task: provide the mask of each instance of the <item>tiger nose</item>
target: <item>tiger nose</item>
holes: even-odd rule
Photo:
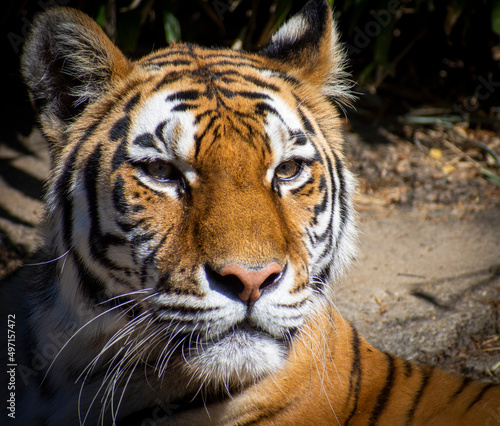
[[[277,263],[273,262],[261,269],[256,270],[248,269],[236,264],[229,264],[220,270],[220,275],[225,276],[233,275],[243,284],[243,290],[237,296],[246,304],[253,304],[261,295],[261,291],[263,290],[274,282],[282,271],[282,267]]]

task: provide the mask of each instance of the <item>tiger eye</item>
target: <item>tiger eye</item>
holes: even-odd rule
[[[277,166],[275,170],[275,174],[276,178],[283,180],[289,180],[295,178],[299,174],[301,170],[301,166],[298,162],[293,160],[288,161],[284,162]]]
[[[164,161],[160,160],[156,160],[147,164],[144,170],[153,178],[160,181],[170,180],[173,174],[174,168],[171,164]]]

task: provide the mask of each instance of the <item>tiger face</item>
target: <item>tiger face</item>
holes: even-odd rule
[[[153,53],[134,63],[126,59],[89,17],[69,9],[53,9],[40,17],[23,55],[23,71],[31,93],[40,108],[43,130],[51,144],[54,165],[48,185],[45,247],[50,259],[58,259],[54,268],[59,308],[80,325],[78,337],[105,342],[95,365],[121,361],[121,366],[136,366],[140,360],[160,376],[169,373],[184,377],[192,389],[237,389],[283,367],[290,347],[305,321],[331,297],[331,282],[340,275],[353,254],[354,223],[351,202],[354,180],[345,167],[338,113],[330,98],[341,101],[349,98],[342,69],[343,58],[327,2],[312,1],[275,34],[268,46],[256,54],[179,44]]]

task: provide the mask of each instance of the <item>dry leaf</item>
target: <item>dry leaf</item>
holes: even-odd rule
[[[434,159],[441,159],[443,156],[442,149],[432,148],[429,152],[430,157]]]

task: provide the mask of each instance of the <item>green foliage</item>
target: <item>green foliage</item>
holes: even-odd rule
[[[500,36],[500,0],[492,0],[491,25],[492,29],[496,34]]]
[[[328,0],[332,6],[344,41],[348,49],[351,71],[360,84],[376,90],[392,79],[404,84],[419,84],[434,93],[438,90],[451,93],[456,97],[460,91],[466,96],[474,92],[478,76],[496,75],[498,66],[492,58],[492,50],[500,51],[500,0]],[[76,7],[94,17],[116,43],[130,56],[139,56],[149,51],[175,42],[186,41],[206,45],[216,45],[255,50],[263,46],[279,26],[290,16],[302,8],[305,0],[99,0],[95,3],[88,0],[64,0],[65,6]],[[3,23],[19,23],[12,33],[19,35],[33,15],[59,0],[20,3],[13,0],[7,0]],[[452,65],[443,68],[443,60]],[[446,82],[445,74],[450,76]]]
[[[177,42],[181,40],[181,27],[179,21],[174,14],[170,11],[164,9],[163,18],[163,23],[165,34],[165,38],[167,43],[172,43]]]
[[[142,30],[140,10],[135,9],[121,14],[117,20],[117,26],[116,31],[118,44],[127,52],[132,52],[136,51],[138,45],[138,41]]]

